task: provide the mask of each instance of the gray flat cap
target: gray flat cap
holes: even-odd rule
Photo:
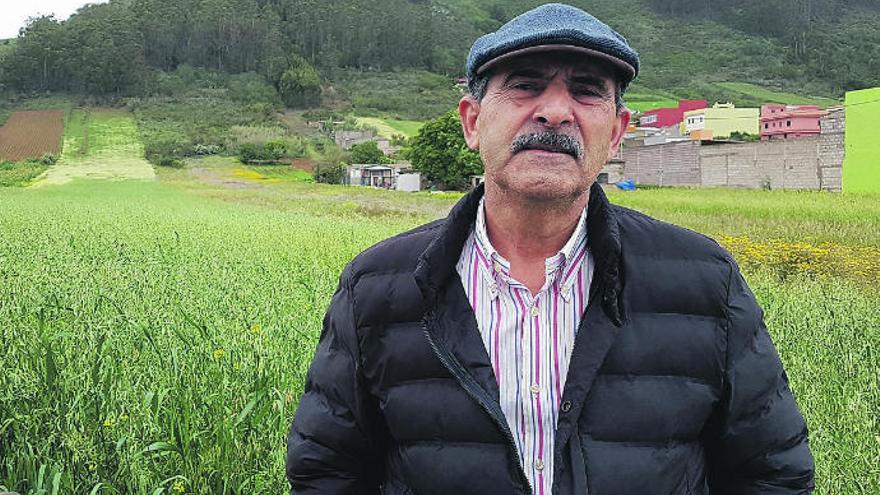
[[[608,61],[620,70],[624,83],[628,84],[638,75],[640,62],[638,54],[619,33],[583,10],[563,4],[549,3],[526,12],[504,24],[495,32],[487,34],[477,39],[472,46],[467,60],[466,75],[469,81],[500,62],[526,53],[563,50],[576,52]]]

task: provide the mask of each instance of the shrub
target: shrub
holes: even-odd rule
[[[735,141],[751,142],[758,141],[761,139],[760,135],[752,134],[746,132],[734,131],[729,134],[729,139]]]
[[[262,160],[262,154],[259,145],[252,143],[246,143],[239,146],[238,156],[239,160],[243,163],[250,163]]]
[[[191,143],[182,139],[168,138],[162,139],[145,144],[145,156],[148,161],[159,166],[176,167],[181,167],[183,164],[182,160],[192,148]]]
[[[272,141],[263,144],[259,143],[245,143],[240,145],[238,155],[241,162],[246,164],[257,163],[275,162],[282,158],[286,151],[286,146],[284,142],[280,141]]]
[[[42,165],[54,165],[58,159],[56,155],[52,153],[48,152],[43,154],[39,161]]]
[[[264,146],[265,157],[267,155],[267,159],[274,160],[278,160],[282,158],[287,153],[287,148],[286,144],[282,141],[277,140],[268,142]]]
[[[315,166],[314,175],[316,183],[340,184],[345,176],[346,168],[345,163],[339,163],[334,165],[328,164],[319,164]]]

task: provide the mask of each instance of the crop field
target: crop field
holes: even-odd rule
[[[358,124],[365,125],[376,129],[379,136],[391,139],[396,135],[403,135],[404,137],[411,138],[418,134],[418,133],[424,122],[389,119],[384,119],[372,117],[358,117],[356,120]]]
[[[0,161],[5,160],[15,161],[39,158],[46,153],[58,154],[61,146],[61,139],[64,127],[64,110],[40,110],[38,111],[21,111],[13,113],[0,130]]]
[[[284,494],[285,438],[319,334],[322,317],[343,266],[362,249],[391,235],[444,215],[461,194],[399,193],[311,183],[281,167],[245,167],[228,157],[188,161],[183,169],[157,169],[154,181],[77,179],[36,188],[11,188],[0,191],[0,466],[0,489],[27,494]],[[629,193],[611,191],[611,200],[716,237],[736,255],[760,303],[810,430],[820,494],[880,494],[880,278],[880,197],[867,195],[675,189],[647,189]],[[118,160],[136,160],[137,135],[90,126],[88,154],[101,132],[135,140],[127,146],[109,146]],[[82,145],[71,138],[81,131],[72,128],[69,148],[75,157]],[[107,155],[96,163],[111,170],[115,163]]]
[[[78,178],[113,179],[129,179],[152,180],[155,176],[152,166],[143,158],[143,146],[139,140],[137,126],[131,113],[121,110],[99,109],[76,109],[71,111],[64,129],[64,147],[60,160],[38,181],[37,186],[64,184]]]

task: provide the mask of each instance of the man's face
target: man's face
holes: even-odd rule
[[[608,159],[616,153],[630,118],[628,110],[617,112],[615,104],[615,83],[610,69],[603,63],[560,53],[524,56],[514,59],[493,70],[484,98],[480,103],[468,95],[458,104],[466,141],[470,148],[479,151],[484,164],[486,181],[504,191],[530,200],[549,201],[575,199],[587,191]]]

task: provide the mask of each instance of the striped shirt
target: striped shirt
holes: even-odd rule
[[[546,273],[544,286],[534,296],[527,287],[509,276],[510,264],[496,252],[490,244],[486,229],[484,204],[481,200],[474,227],[465,243],[456,268],[472,308],[500,390],[500,405],[514,438],[522,465],[536,495],[548,495],[552,492],[553,456],[557,421],[576,332],[587,304],[587,298],[593,270],[593,262],[586,245],[586,209],[582,214],[577,227],[563,248],[554,256],[545,260]]]

